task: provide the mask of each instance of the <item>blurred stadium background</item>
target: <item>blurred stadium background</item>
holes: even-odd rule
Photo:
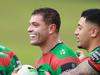
[[[36,60],[41,56],[41,52],[39,48],[30,45],[27,31],[28,23],[31,13],[34,9],[42,7],[50,7],[56,9],[60,13],[61,17],[62,24],[61,29],[60,35],[62,40],[69,46],[73,49],[76,50],[77,50],[76,44],[74,36],[74,31],[77,25],[78,19],[79,21],[80,14],[84,9],[93,8],[100,8],[100,0],[0,0],[0,44],[5,46],[11,49],[16,52],[17,56],[19,57],[23,64],[28,64],[33,65]]]

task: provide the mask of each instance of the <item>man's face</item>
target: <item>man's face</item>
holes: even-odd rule
[[[93,27],[93,25],[89,25],[92,23],[87,22],[86,19],[87,18],[81,17],[79,21],[78,25],[75,31],[76,39],[77,39],[78,47],[81,48],[87,49],[89,47],[91,38],[91,31]]]
[[[49,37],[49,28],[48,27],[50,26],[46,25],[47,24],[43,21],[43,17],[41,15],[37,14],[36,15],[32,15],[30,19],[29,24],[28,31],[30,39],[30,43],[34,45],[40,45],[47,41]]]

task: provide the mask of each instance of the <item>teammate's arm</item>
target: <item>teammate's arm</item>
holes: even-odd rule
[[[81,63],[76,67],[76,68],[69,71],[66,71],[61,74],[62,75],[99,75],[99,73],[95,70],[93,70],[95,69],[90,66],[88,61],[86,61]]]

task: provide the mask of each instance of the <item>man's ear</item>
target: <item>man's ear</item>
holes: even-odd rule
[[[50,24],[49,27],[49,33],[51,34],[55,32],[56,32],[56,25],[54,24]]]
[[[99,34],[100,30],[98,27],[94,27],[91,31],[91,37],[95,37]]]

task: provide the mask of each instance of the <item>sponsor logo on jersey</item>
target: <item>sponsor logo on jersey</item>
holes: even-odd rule
[[[60,55],[64,55],[66,53],[64,49],[63,48],[60,52]]]

